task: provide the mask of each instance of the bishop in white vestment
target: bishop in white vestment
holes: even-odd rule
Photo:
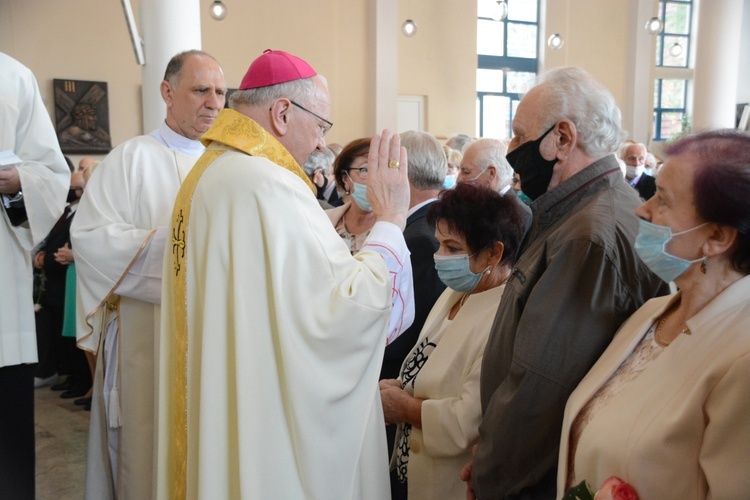
[[[373,210],[380,217],[388,207],[400,215],[400,226],[383,218],[375,224],[362,250],[353,257],[317,203],[313,186],[298,164],[314,149],[322,148],[328,93],[312,69],[300,59],[280,51],[267,51],[260,59],[267,67],[252,65],[239,91],[304,79],[300,87],[311,92],[294,105],[287,97],[271,97],[223,111],[202,139],[208,148],[180,189],[172,218],[172,240],[165,252],[159,396],[157,498],[308,499],[389,499],[388,463],[383,418],[377,380],[387,339],[393,339],[411,324],[414,316],[410,259],[402,233],[408,207],[408,182],[405,170],[406,152],[386,132],[380,158],[377,138],[371,151]],[[398,196],[376,199],[378,189],[387,190],[385,178]],[[264,94],[294,94],[294,90],[280,86]]]

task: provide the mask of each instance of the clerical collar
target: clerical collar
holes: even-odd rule
[[[199,157],[205,152],[205,148],[199,140],[193,140],[175,132],[163,121],[158,129],[152,131],[149,135],[170,149],[195,157]]]

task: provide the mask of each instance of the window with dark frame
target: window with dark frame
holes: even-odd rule
[[[661,77],[655,80],[654,95],[653,140],[658,141],[668,140],[682,132],[687,118],[687,100],[688,90],[691,80],[684,78],[684,70],[689,68],[692,46],[691,42],[693,7],[693,0],[659,0],[659,18],[664,24],[664,29],[657,36],[656,52],[655,57],[657,72]],[[670,73],[674,74],[674,78],[667,78]]]
[[[539,30],[539,0],[507,0],[508,11],[506,19],[496,20],[498,5],[497,0],[478,0],[477,45],[478,60],[477,85],[476,133],[478,137],[511,138],[511,123],[522,94],[532,86],[538,72]]]

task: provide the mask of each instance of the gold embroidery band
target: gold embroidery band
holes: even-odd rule
[[[187,477],[187,352],[188,345],[187,328],[187,289],[185,259],[186,253],[187,230],[193,193],[200,177],[206,169],[224,150],[210,150],[203,154],[185,179],[178,193],[172,217],[172,254],[174,277],[174,319],[175,329],[174,334],[173,383],[170,387],[173,423],[169,428],[171,445],[172,491],[172,498],[182,500],[186,499]]]
[[[317,190],[310,179],[291,154],[276,138],[272,136],[262,127],[249,117],[231,109],[223,109],[219,114],[212,127],[200,138],[207,147],[211,142],[224,144],[252,156],[264,157],[279,166],[289,171],[301,179],[315,196]]]

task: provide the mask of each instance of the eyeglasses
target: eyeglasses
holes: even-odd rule
[[[361,178],[366,178],[368,173],[368,167],[364,166],[366,167],[350,168],[347,170],[351,171],[353,170],[358,172]]]
[[[290,100],[291,104],[314,116],[323,123],[320,123],[319,126],[321,130],[321,136],[324,137],[330,130],[333,126],[333,123],[323,118],[317,114],[311,111],[299,104],[294,101]]]

